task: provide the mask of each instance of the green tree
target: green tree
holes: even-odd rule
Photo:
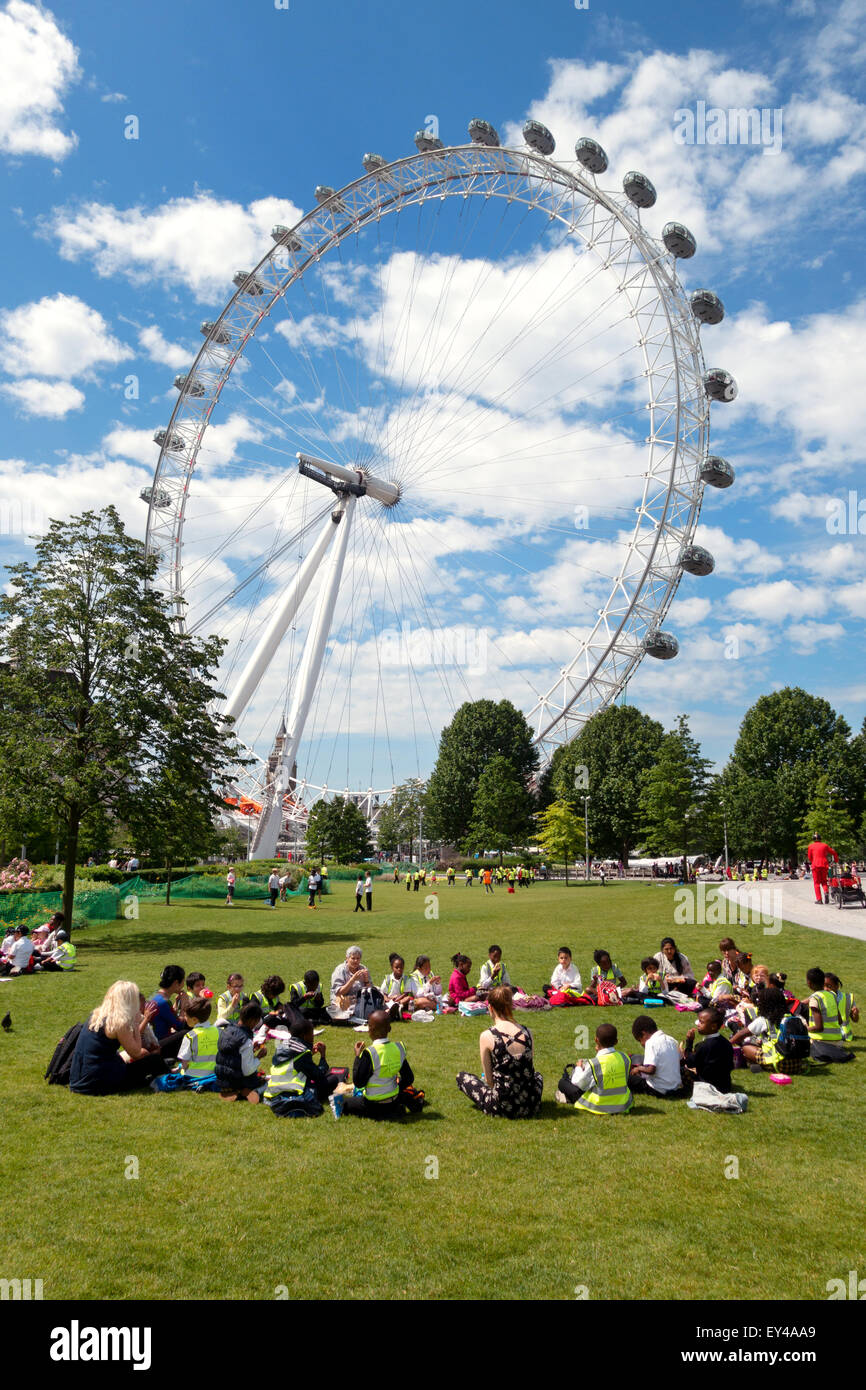
[[[213,781],[211,736],[214,732],[206,711],[202,708],[173,710],[172,717],[177,727],[164,765],[155,767],[150,777],[140,779],[136,800],[130,815],[130,831],[137,846],[166,869],[166,906],[171,904],[172,871],[177,864],[189,865],[217,852],[221,837],[216,819],[223,805],[222,790]],[[197,720],[202,726],[193,730]]]
[[[664,734],[662,725],[632,705],[610,707],[593,716],[573,741],[557,750],[552,761],[551,785],[557,798],[566,800],[582,812],[584,793],[590,796],[591,837],[596,855],[620,858],[627,864],[630,850],[640,838],[642,827],[641,797],[648,778],[657,758]]]
[[[488,849],[499,850],[501,862],[503,852],[515,844],[524,841],[530,830],[532,805],[531,798],[524,783],[517,777],[508,759],[500,755],[495,755],[480,774],[473,804],[470,825],[462,846],[465,852]]]
[[[798,688],[789,687],[762,697],[746,712],[727,770],[733,790],[732,822],[741,852],[766,858],[778,854],[794,860],[803,821],[822,775],[826,773],[844,805],[859,809],[863,804],[866,764],[860,739],[850,740],[850,728],[827,702]]]
[[[459,708],[450,724],[442,731],[436,763],[427,788],[425,823],[431,838],[458,844],[468,832],[473,812],[473,805],[480,777],[488,763],[497,755],[504,757],[523,786],[528,787],[537,766],[538,757],[527,720],[509,701],[480,700],[466,703]]]
[[[377,846],[382,851],[399,851],[401,845],[408,843],[410,860],[415,839],[418,835],[425,802],[425,785],[421,779],[414,778],[406,781],[395,789],[389,801],[379,816],[376,829]]]
[[[835,849],[841,860],[849,859],[856,853],[859,837],[853,818],[847,809],[839,801],[838,795],[831,787],[829,777],[825,774],[819,778],[811,802],[803,819],[799,845],[802,855],[815,834]]]
[[[662,855],[681,848],[685,875],[689,850],[695,842],[700,842],[700,824],[708,779],[708,761],[701,756],[699,745],[692,735],[686,715],[679,715],[675,728],[662,739],[656,763],[647,777],[641,801],[646,834],[654,851]]]
[[[570,803],[565,800],[556,800],[536,815],[538,844],[552,864],[564,861],[566,884],[568,880],[569,865],[579,856],[586,854],[586,842],[583,818],[577,815]]]
[[[36,562],[11,565],[7,594],[0,599],[0,757],[5,786],[31,802],[37,815],[62,828],[65,852],[63,908],[68,925],[71,919],[81,823],[104,814],[128,823],[164,769],[176,766],[186,750],[193,763],[205,757],[216,784],[237,755],[232,737],[210,718],[209,710],[218,693],[212,682],[222,645],[218,640],[200,641],[177,630],[169,599],[150,585],[156,562],[146,560],[143,544],[128,536],[114,507],[61,522],[54,520],[35,546]]]
[[[320,799],[312,808],[308,820],[306,843],[308,859],[322,860],[330,855],[339,863],[356,863],[365,861],[373,852],[367,820],[358,807],[351,801],[337,795],[330,803]]]

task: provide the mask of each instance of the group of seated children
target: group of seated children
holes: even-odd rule
[[[74,969],[77,951],[64,927],[64,915],[58,912],[53,915],[49,922],[33,929],[32,937],[27,926],[23,924],[7,927],[0,948],[0,976],[15,976],[37,972],[64,972]]]
[[[678,951],[672,938],[665,938],[659,954],[641,959],[641,974],[637,985],[629,986],[625,976],[606,949],[594,950],[589,985],[584,989],[578,967],[574,964],[570,947],[559,947],[557,963],[549,984],[543,987],[544,996],[552,1007],[584,1005],[649,1004],[688,1004],[695,981],[691,976],[689,959]]]

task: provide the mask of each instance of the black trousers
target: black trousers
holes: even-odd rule
[[[361,899],[359,895],[356,895],[356,901],[354,910],[355,912],[359,911],[363,912],[364,908],[361,902]]]
[[[372,891],[366,893],[366,911],[372,911]]]
[[[399,1096],[391,1101],[370,1102],[365,1096],[346,1096],[343,1109],[343,1114],[350,1114],[375,1120],[400,1119],[405,1113],[405,1104]]]

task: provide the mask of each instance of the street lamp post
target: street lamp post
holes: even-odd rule
[[[584,805],[585,827],[585,880],[588,881],[590,877],[589,833],[588,826],[588,804],[591,797],[587,794],[583,796]]]
[[[724,799],[720,803],[723,816],[724,838],[724,847],[725,861],[726,879],[729,875],[729,851],[727,829],[726,811]]]

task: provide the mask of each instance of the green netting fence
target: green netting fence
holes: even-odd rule
[[[62,909],[62,894],[58,892],[0,893],[0,922],[4,927],[13,924],[23,923],[31,928],[47,921],[52,914]],[[76,890],[73,914],[73,919],[85,919],[89,921],[110,921],[118,917],[119,892],[116,887],[111,886],[98,889]]]
[[[225,899],[227,890],[225,876],[189,875],[171,882],[171,899]],[[131,896],[146,900],[165,900],[166,883],[149,883],[139,877],[135,877],[120,886],[119,893],[121,900]],[[267,876],[238,876],[235,884],[234,901],[259,901],[268,897]],[[298,897],[307,893],[307,880],[305,875],[296,889],[287,891],[287,897]]]

